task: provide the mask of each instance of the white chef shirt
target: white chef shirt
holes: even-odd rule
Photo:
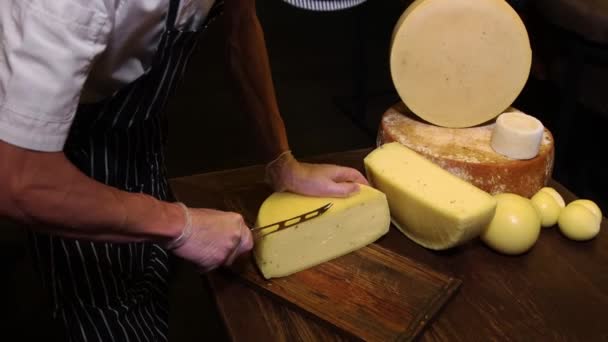
[[[62,150],[79,102],[92,102],[100,100],[142,75],[149,66],[163,31],[170,0],[0,0],[0,140],[25,148],[40,151],[58,151]],[[177,26],[184,30],[194,29],[204,19],[215,0],[181,0],[178,15]]]

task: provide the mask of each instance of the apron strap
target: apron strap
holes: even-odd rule
[[[177,15],[179,10],[180,0],[170,0],[169,10],[166,22],[166,29],[169,30],[174,30],[177,19]]]

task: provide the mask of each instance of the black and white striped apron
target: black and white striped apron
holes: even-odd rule
[[[67,338],[71,341],[166,341],[168,337],[168,297],[169,255],[160,246],[150,243],[115,244],[66,239],[56,236],[35,233],[31,235],[33,247],[46,287],[51,291],[54,317],[63,322]],[[197,31],[181,31],[174,28],[180,0],[170,0],[165,29],[153,61],[148,71],[135,81],[100,103],[79,106],[64,151],[69,160],[87,175],[103,183],[131,192],[142,192],[167,201],[174,200],[167,182],[163,151],[167,135],[166,120],[163,114],[165,105],[185,69],[188,60],[195,49],[198,35],[221,10],[221,1],[215,4],[202,27]]]
[[[357,6],[363,3],[368,0],[283,0],[287,3],[296,7],[309,10],[316,11],[334,11],[346,9]]]

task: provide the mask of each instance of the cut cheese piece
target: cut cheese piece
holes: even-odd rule
[[[386,194],[393,222],[406,236],[422,246],[437,250],[450,248],[470,240],[480,235],[484,228],[492,220],[497,202],[492,196],[446,171],[407,147],[395,142],[380,146],[370,153],[364,161],[368,177],[373,186]]]
[[[425,120],[436,125],[447,127],[470,127],[493,119],[509,107],[521,92],[529,76],[532,58],[529,40],[525,26],[518,15],[505,0],[416,0],[403,14],[394,28],[390,56],[390,66],[393,82],[399,95],[412,111]]]
[[[498,116],[492,133],[491,144],[492,148],[497,152],[509,158],[516,159],[532,159],[538,155],[544,132],[544,127],[538,119],[520,112],[507,112]]]
[[[318,217],[289,228],[266,235],[256,242],[254,252],[257,265],[265,278],[283,277],[317,265],[361,248],[373,242],[388,232],[390,224],[390,215],[386,196],[379,191],[368,186],[360,185],[360,192],[347,198],[324,198],[304,196],[286,192],[275,193],[265,200],[258,213],[257,226],[263,226],[308,212],[331,202],[332,206],[327,212]]]
[[[536,157],[526,160],[513,160],[502,155],[493,150],[491,146],[491,138],[495,123],[491,123],[471,128],[447,128],[430,125],[414,115],[400,102],[386,111],[381,120],[378,137],[378,145],[396,141],[416,151],[451,173],[493,195],[506,192],[513,193],[529,198],[546,185],[552,174],[554,158],[554,140],[550,131],[545,128],[540,146],[539,152]],[[513,107],[508,111],[517,111]]]

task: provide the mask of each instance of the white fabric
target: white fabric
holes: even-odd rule
[[[93,102],[108,96],[121,87],[139,77],[149,66],[164,27],[170,0],[0,0],[0,140],[25,148],[42,151],[58,151],[62,149],[79,102]],[[204,19],[215,0],[181,0],[177,23],[180,29],[192,29]]]

